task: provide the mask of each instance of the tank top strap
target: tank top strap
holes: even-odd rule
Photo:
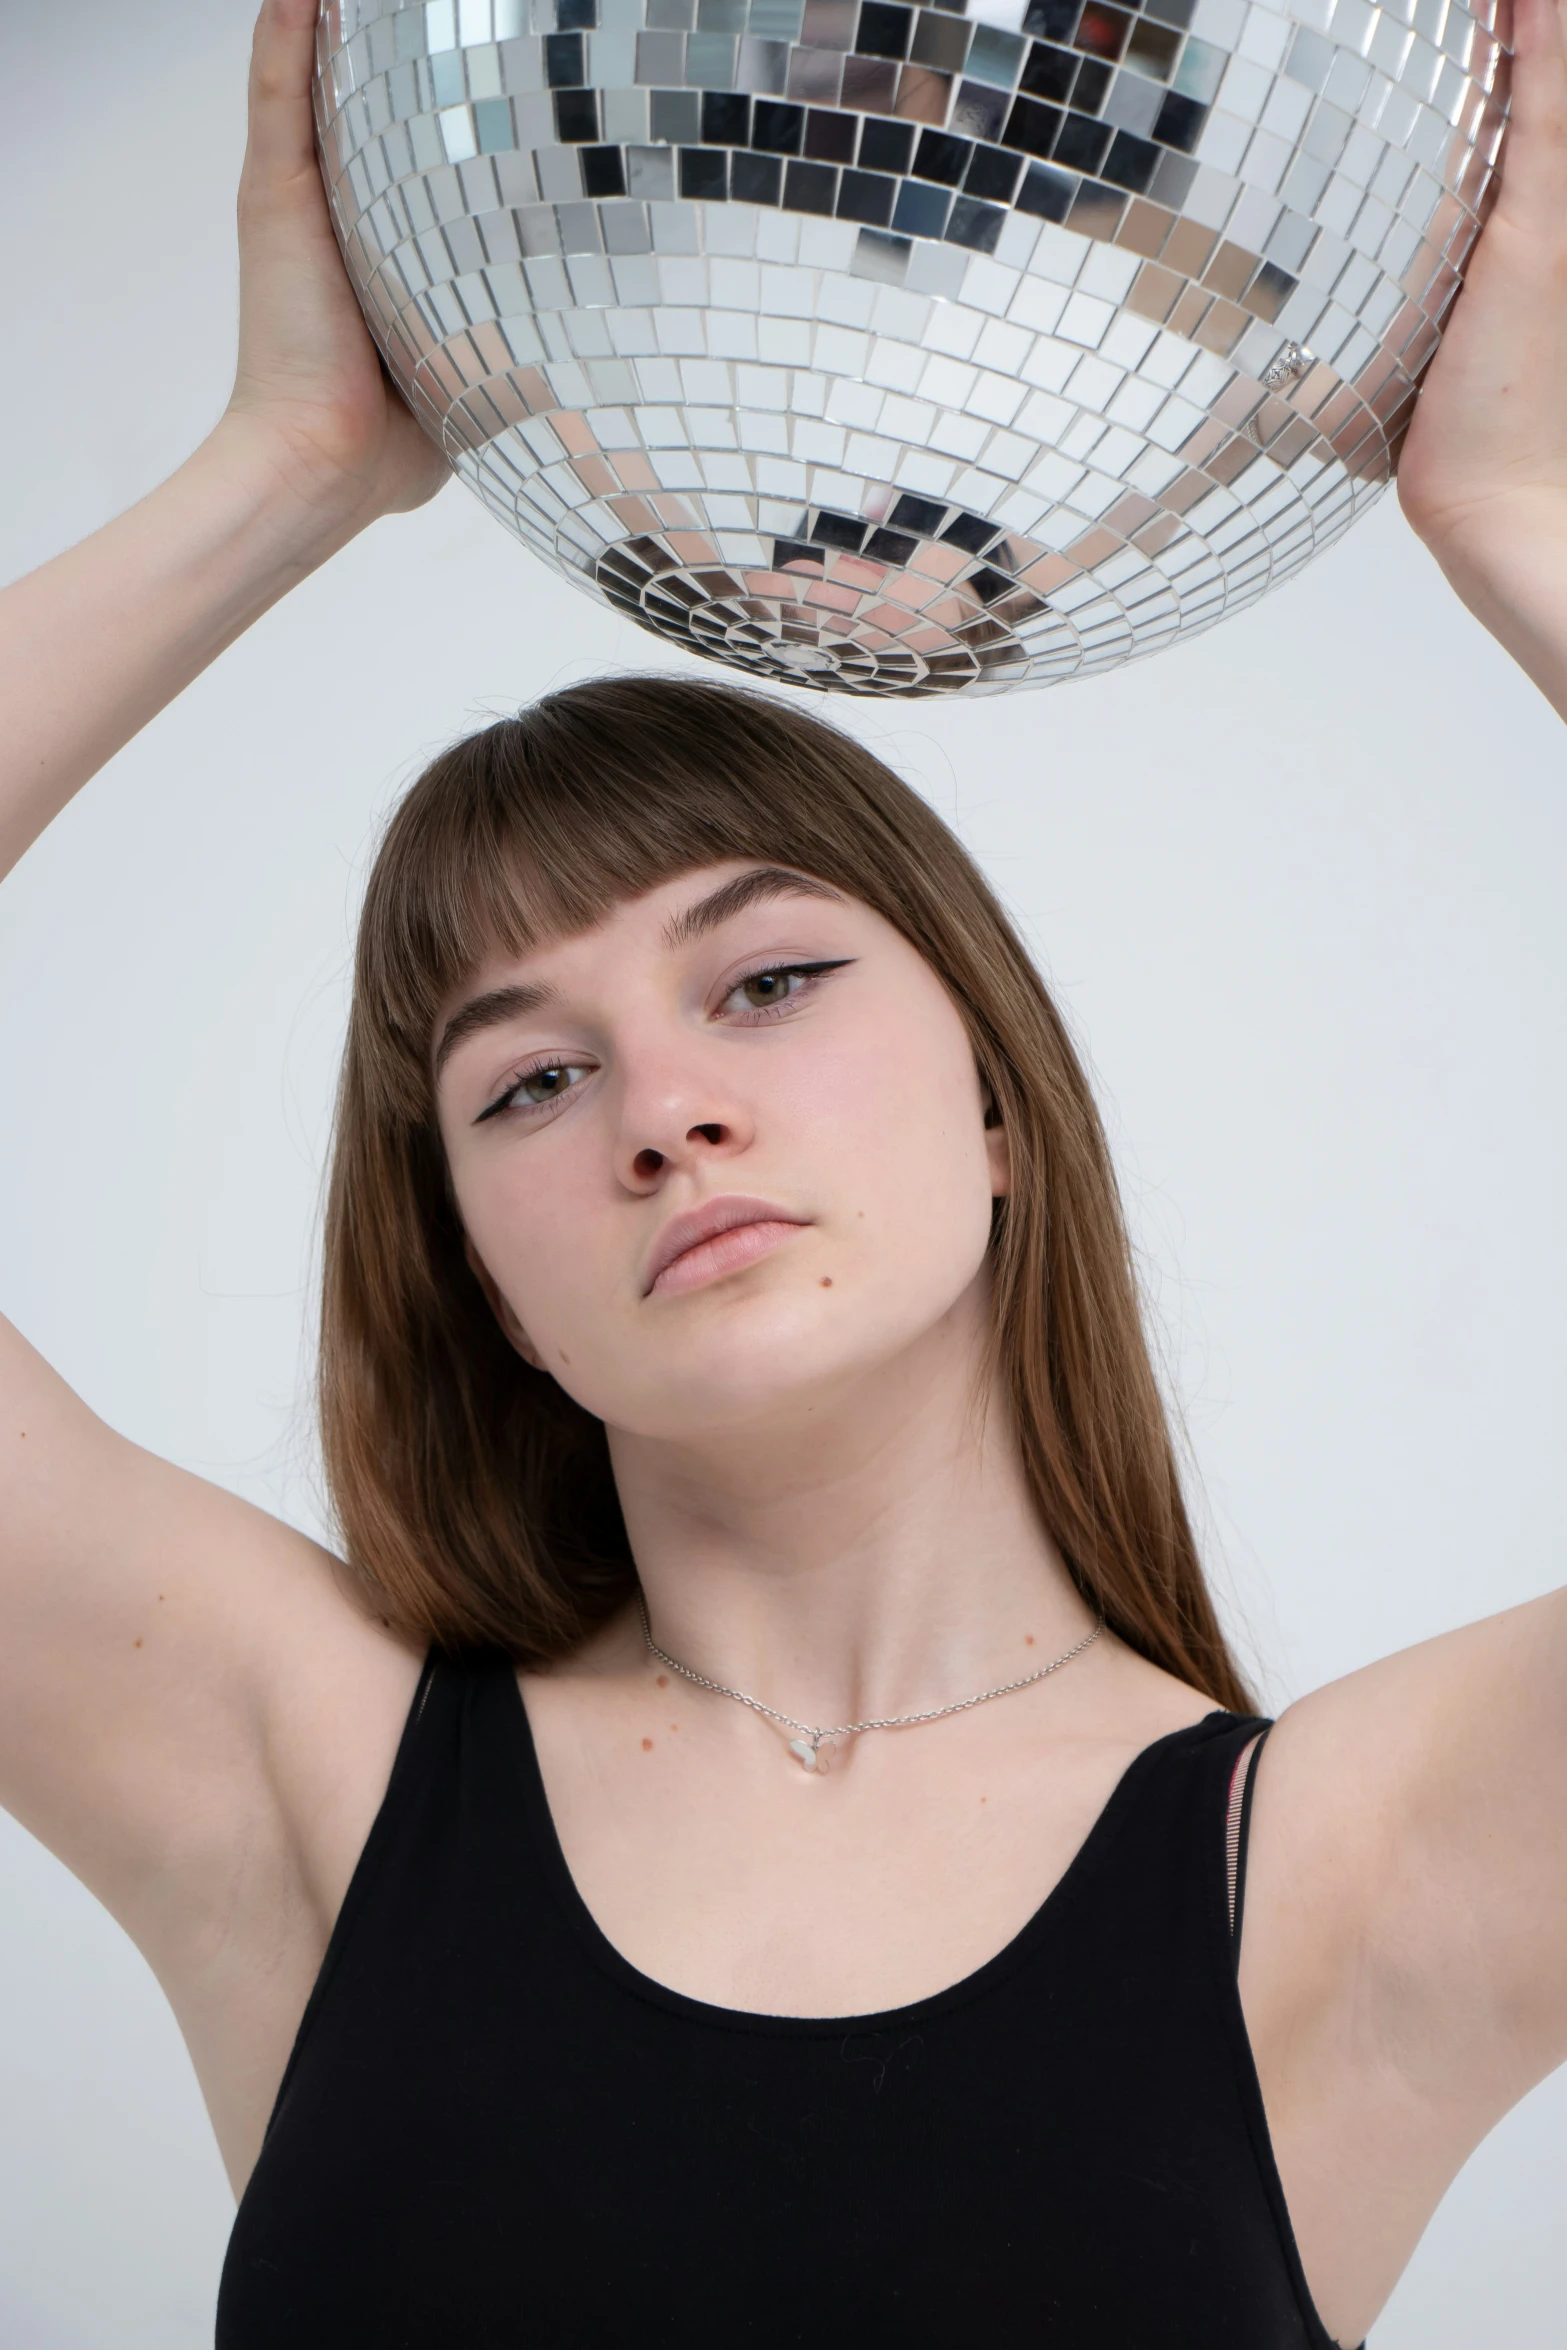
[[[1233,1961],[1238,1971],[1243,1923],[1250,1824],[1257,1763],[1272,1725],[1268,1724],[1251,1735],[1239,1749],[1231,1769],[1227,1807],[1226,1850],[1227,1887]]]
[[[429,1648],[405,1718],[385,1791],[358,1857],[298,2028],[263,2137],[263,2151],[280,2124],[305,2052],[341,1976],[354,1973],[357,1953],[368,1954],[385,1934],[402,1935],[409,1899],[443,1887],[461,1902],[466,1867],[486,1842],[492,1824],[472,1819],[474,1799],[494,1790],[493,1750],[498,1709],[513,1668],[502,1652],[486,1650],[455,1657]],[[468,1834],[457,1835],[466,1816]]]
[[[1227,2102],[1250,2151],[1306,2339],[1314,2350],[1336,2350],[1318,2315],[1302,2268],[1277,2166],[1239,1993],[1238,1958],[1256,1758],[1273,1724],[1269,1717],[1217,1711],[1144,1749],[1129,1767],[1060,1886],[1034,1922],[1038,1953],[1058,1995],[1068,1998],[1084,2033],[1115,2048],[1115,2062],[1147,2079],[1182,2073],[1181,2050],[1195,2060],[1179,2094],[1193,2111],[1198,2101]],[[1230,1871],[1233,1855],[1237,1888],[1232,1920]]]
[[[1113,1792],[1059,1889],[1072,1910],[1073,1940],[1087,1952],[1107,1936],[1119,1943],[1150,1934],[1205,1975],[1213,1958],[1227,1959],[1231,1937],[1230,1858],[1230,1798],[1241,1758],[1271,1725],[1267,1718],[1218,1710],[1154,1742],[1136,1755]]]
[[[1159,2038],[1184,2029],[1224,2075],[1247,2139],[1307,2338],[1316,2350],[1335,2350],[1318,2315],[1303,2271],[1280,2179],[1240,1997],[1238,1971],[1249,1837],[1258,1758],[1274,1723],[1269,1717],[1217,1712],[1145,1750],[1127,1772],[1073,1870],[1085,1897],[1070,1919],[1071,1962],[1084,1984],[1085,2014],[1109,2029],[1139,2017],[1152,2026],[1141,2061],[1157,2064]],[[1089,1973],[1100,1969],[1105,1996],[1088,1986]]]

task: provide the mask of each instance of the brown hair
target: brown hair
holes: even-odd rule
[[[697,866],[739,859],[789,866],[838,886],[895,924],[943,980],[966,1021],[983,1079],[1009,1135],[1013,1190],[996,1208],[993,1250],[994,1337],[1038,1511],[1080,1589],[1128,1645],[1229,1708],[1247,1710],[1250,1697],[1220,1627],[1197,1553],[1149,1351],[1108,1147],[1084,1074],[1044,984],[977,868],[931,809],[867,749],[798,707],[724,684],[631,676],[564,689],[456,744],[429,766],[396,810],[373,867],[362,916],[326,1216],[320,1400],[326,1470],[348,1558],[381,1616],[412,1638],[450,1648],[494,1643],[534,1666],[565,1654],[628,1595],[635,1579],[601,1423],[509,1347],[468,1264],[434,1117],[430,1046],[437,1012],[492,944],[519,953],[541,935],[586,928],[616,902]]]

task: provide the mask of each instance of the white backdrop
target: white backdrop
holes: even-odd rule
[[[1206,1492],[1212,1564],[1271,1701],[1558,1581],[1566,1135],[1559,1070],[1567,962],[1556,911],[1567,872],[1567,735],[1450,594],[1389,501],[1300,581],[1213,634],[1106,681],[953,707],[831,704],[954,818],[1028,928],[1095,1065]],[[23,865],[0,903],[0,1302],[103,1415],[135,1438],[310,1526],[317,1523],[305,1386],[314,1223],[353,916],[375,820],[429,752],[464,727],[562,680],[618,666],[692,666],[557,584],[454,486],[421,515],[382,525],[259,627],[101,777]],[[231,203],[242,135],[245,0],[64,0],[25,10],[14,0],[1,19],[0,239],[7,363],[0,373],[0,575],[13,576],[111,515],[173,466],[215,416],[228,382],[234,308]],[[9,2350],[191,2350],[208,2340],[231,2203],[183,2047],[150,1974],[117,1928],[24,1832],[0,1818],[0,2338]],[[1559,2241],[1567,2087],[1559,2076],[1501,2128],[1450,2195],[1374,2338],[1375,2350],[1547,2350],[1567,2337]]]

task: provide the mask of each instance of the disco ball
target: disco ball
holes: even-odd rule
[[[456,471],[506,524],[560,572],[658,634],[757,674],[872,695],[985,692],[1105,670],[1242,608],[1333,538],[1379,494],[1477,230],[1505,119],[1505,49],[1482,0],[1074,0],[403,0],[324,0],[318,36],[317,117],[323,172],[349,272],[393,377]]]

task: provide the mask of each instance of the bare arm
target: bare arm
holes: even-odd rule
[[[1567,1589],[1391,1657],[1309,1696],[1285,1711],[1259,1765],[1241,1968],[1242,1992],[1296,2235],[1328,2329],[1345,2344],[1362,2340],[1461,2164],[1507,2109],[1567,2057]],[[1461,596],[1567,717],[1567,17],[1561,0],[1518,0],[1514,110],[1498,198],[1418,408],[1399,475],[1403,506]]]
[[[1400,464],[1399,491],[1404,511],[1470,609],[1514,657],[1560,714],[1567,718],[1567,20],[1561,0],[1517,0],[1512,111],[1497,200],[1422,392]]]
[[[156,1963],[195,1933],[225,1958],[243,1938],[242,1912],[280,1933],[279,1819],[320,1803],[321,1765],[357,1676],[395,1687],[407,1664],[352,1606],[333,1563],[303,1538],[217,1489],[141,1452],[101,1424],[9,1324],[0,1323],[0,1797],[127,1922]],[[240,195],[241,329],[236,388],[218,428],[171,480],[110,525],[0,596],[0,859],[8,867],[103,762],[280,595],[377,516],[421,503],[446,479],[445,467],[387,383],[342,270],[314,161],[308,92],[315,0],[267,0],[256,29],[248,149]]]
[[[219,427],[173,478],[106,528],[0,594],[0,871],[7,870],[81,785],[271,604],[377,516],[424,502],[447,478],[444,464],[387,382],[342,269],[314,160],[307,89],[315,13],[308,0],[268,0],[258,23],[251,84],[250,136],[239,200],[241,280],[240,346],[235,388]]]
[[[1335,1784],[1348,1813],[1340,1864],[1353,1888],[1351,1973],[1368,2001],[1376,1982],[1388,1996],[1382,2018],[1401,2078],[1419,2077],[1421,2106],[1446,2112],[1453,2131],[1471,2145],[1522,2092],[1567,2058],[1567,1589],[1397,1656],[1290,1710],[1272,1763],[1278,1782],[1303,1758]],[[1461,594],[1567,717],[1567,0],[1517,0],[1513,110],[1498,200],[1420,404],[1400,477],[1404,503]]]

